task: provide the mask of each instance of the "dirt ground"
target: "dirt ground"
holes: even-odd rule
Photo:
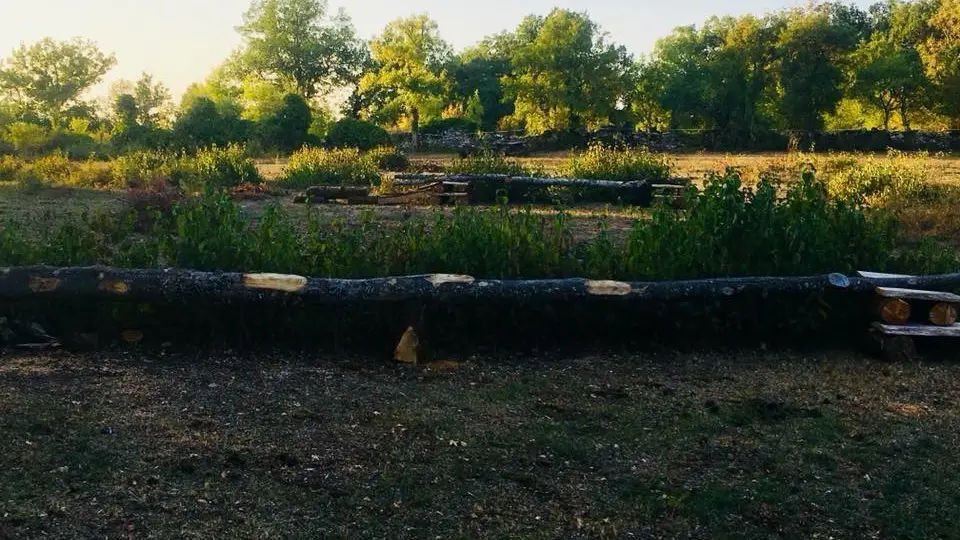
[[[456,358],[433,367],[400,367],[378,358],[351,358],[316,354],[150,353],[129,349],[90,355],[0,355],[0,538],[239,538],[956,538],[960,533],[960,456],[960,367],[950,363],[884,364],[844,351],[809,356],[796,353],[680,354],[667,352],[581,356]]]

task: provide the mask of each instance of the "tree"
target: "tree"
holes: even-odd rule
[[[246,139],[251,127],[250,123],[240,118],[238,111],[227,109],[221,110],[213,100],[207,97],[201,96],[195,98],[177,119],[174,125],[174,133],[177,144],[182,148],[191,149],[198,149],[216,145],[223,146],[233,142],[239,142]]]
[[[128,95],[133,98],[136,109],[136,119],[142,125],[158,125],[165,116],[169,116],[169,112],[172,108],[172,99],[170,91],[162,82],[154,81],[154,77],[147,73],[142,73],[141,77],[135,82],[120,80],[111,84],[109,94],[111,103],[115,104],[121,95]]]
[[[863,44],[854,54],[855,78],[851,88],[852,94],[878,108],[882,112],[884,129],[889,129],[889,122],[894,111],[899,111],[904,129],[910,130],[909,111],[923,103],[926,93],[927,81],[919,53],[914,49],[899,45],[883,34],[876,34],[870,41]]]
[[[479,45],[460,54],[452,63],[449,72],[454,81],[456,99],[464,103],[466,108],[471,100],[476,98],[483,112],[480,118],[475,118],[484,130],[491,131],[496,129],[500,120],[514,112],[513,101],[506,99],[501,79],[510,73],[511,63],[505,51],[499,49],[495,39],[487,39]]]
[[[56,125],[66,119],[66,110],[79,104],[81,95],[92,86],[99,82],[116,61],[114,56],[102,53],[93,42],[81,39],[60,42],[47,38],[32,45],[21,45],[0,66],[0,91],[18,103],[23,110],[32,110],[44,116]]]
[[[840,63],[843,55],[855,46],[858,28],[831,19],[831,12],[821,5],[808,10],[796,10],[790,13],[778,44],[780,60],[779,65],[779,81],[783,91],[781,110],[790,128],[812,131],[823,129],[823,114],[834,111],[843,96],[844,73]]]
[[[329,17],[327,0],[254,0],[244,17],[244,24],[237,28],[246,44],[239,58],[243,68],[265,80],[278,83],[291,82],[302,96],[309,99],[332,87],[354,83],[359,74],[364,54],[362,42],[357,39],[349,17],[341,10]]]
[[[633,60],[624,47],[607,42],[607,37],[586,14],[556,8],[546,17],[529,16],[514,33],[514,44],[510,47],[512,72],[503,78],[505,93],[515,101],[514,117],[524,123],[528,131],[537,133],[552,129],[582,129],[589,125],[606,123],[619,111],[627,107],[634,81]]]
[[[365,73],[359,83],[359,93],[371,96],[367,102],[375,105],[374,117],[381,121],[396,121],[404,117],[409,119],[416,143],[422,113],[426,110],[438,117],[445,104],[449,79],[444,67],[451,57],[450,46],[440,37],[437,24],[424,14],[390,22],[381,35],[370,42],[372,60],[376,68]]]
[[[312,116],[309,104],[298,94],[288,94],[283,98],[281,107],[274,113],[261,121],[261,132],[266,146],[276,148],[280,150],[290,152],[300,149],[307,141],[312,122]]]
[[[960,129],[960,0],[941,0],[938,7],[929,21],[929,35],[921,46],[922,53],[928,74],[935,84],[938,107],[942,113],[950,118],[952,127]]]

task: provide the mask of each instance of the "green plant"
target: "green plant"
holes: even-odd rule
[[[231,145],[224,148],[215,146],[198,152],[194,161],[195,167],[193,182],[189,186],[185,186],[188,191],[197,192],[207,189],[221,190],[237,186],[246,183],[260,183],[262,179],[253,160],[246,153],[245,149],[239,145]]]
[[[13,156],[2,156],[0,159],[0,182],[10,182],[15,181],[20,170],[26,165],[22,160]]]
[[[338,148],[357,148],[361,150],[368,150],[383,146],[390,146],[392,142],[389,134],[382,128],[374,124],[360,120],[346,118],[338,121],[329,128],[326,140],[328,145]]]
[[[830,195],[841,199],[862,202],[873,205],[886,206],[928,200],[936,196],[936,190],[928,181],[927,163],[922,156],[915,156],[894,151],[883,157],[870,157],[858,160],[842,156],[830,158],[827,163],[827,176]]]
[[[663,182],[670,179],[671,165],[666,155],[650,153],[646,148],[634,149],[620,149],[607,147],[601,144],[591,146],[586,152],[572,157],[560,170],[559,174],[566,177],[620,181],[636,181]]]
[[[393,147],[379,147],[369,151],[365,156],[373,162],[379,170],[392,171],[405,171],[410,167],[410,162],[409,158],[397,149]]]
[[[377,185],[380,180],[378,165],[370,155],[364,156],[358,149],[342,149],[328,150],[317,148],[305,148],[292,155],[279,180],[281,187],[296,189],[301,189],[315,185]]]
[[[444,167],[445,172],[452,174],[502,174],[514,176],[532,176],[542,172],[528,167],[519,161],[507,158],[500,154],[486,152],[481,154],[473,155],[453,160]]]
[[[76,165],[70,161],[66,155],[58,151],[52,153],[39,158],[29,163],[29,170],[37,177],[45,182],[53,184],[67,184],[74,173],[76,169]]]
[[[196,163],[192,158],[167,152],[151,151],[138,151],[119,156],[112,161],[111,167],[115,185],[122,186],[136,186],[146,184],[159,179],[167,180],[177,187],[188,180],[196,174]]]

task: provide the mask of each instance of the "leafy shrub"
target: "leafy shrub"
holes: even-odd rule
[[[292,155],[279,180],[280,186],[293,189],[301,189],[316,185],[376,185],[380,180],[378,167],[373,158],[363,155],[358,149],[342,149],[328,150],[317,148],[305,148]]]
[[[231,145],[224,148],[214,146],[208,149],[199,151],[195,159],[195,176],[193,184],[187,190],[197,192],[206,189],[214,189],[219,190],[234,187],[244,183],[260,183],[262,179],[253,160],[248,157],[244,148],[238,145]]]
[[[472,120],[464,118],[455,117],[453,118],[435,118],[420,127],[420,132],[426,134],[439,134],[451,130],[457,130],[470,133],[474,133],[480,130],[480,124]]]
[[[489,152],[455,159],[445,166],[445,172],[452,174],[502,174],[514,176],[531,176],[541,172],[532,169],[517,160],[507,158],[502,155]]]
[[[105,163],[91,160],[86,162],[75,164],[74,170],[69,179],[68,184],[72,186],[97,189],[112,188],[120,188],[124,185],[116,180],[110,165]]]
[[[36,124],[25,122],[15,122],[7,127],[7,134],[6,138],[14,147],[17,152],[23,155],[34,155],[38,154],[44,150],[49,142],[50,138],[50,132],[44,127]]]
[[[355,119],[346,118],[338,121],[331,126],[327,133],[327,144],[336,148],[357,148],[361,150],[369,150],[383,146],[390,146],[392,142],[388,132],[375,124]]]
[[[11,156],[2,156],[0,159],[0,182],[11,182],[16,180],[19,172],[25,165],[21,159]]]
[[[651,153],[646,149],[615,149],[598,144],[592,146],[585,152],[572,158],[561,168],[560,175],[573,178],[596,179],[619,181],[633,181],[644,180],[654,182],[662,182],[670,179],[671,167],[669,160],[664,155]]]
[[[779,197],[780,185],[763,178],[754,188],[743,187],[739,174],[729,169],[726,174],[711,174],[701,194],[690,194],[690,208],[681,214],[664,208],[655,211],[651,219],[639,222],[630,233],[622,272],[627,275],[666,279],[674,279],[710,276],[809,274],[836,271],[852,271],[858,268],[885,268],[896,238],[893,220],[887,215],[869,212],[861,205],[830,199],[824,182],[807,172],[800,181],[788,186],[784,199]]]
[[[145,231],[158,217],[170,215],[175,205],[185,199],[183,193],[167,180],[160,178],[128,187],[126,197],[134,213],[138,230]]]
[[[136,186],[162,179],[168,181],[174,186],[178,186],[195,175],[195,164],[193,160],[184,156],[166,152],[150,151],[138,151],[116,157],[111,164],[112,171],[116,185],[123,185]]]
[[[924,161],[912,156],[898,152],[893,152],[885,157],[872,157],[858,160],[841,156],[833,158],[826,164],[831,168],[827,171],[829,191],[832,196],[845,200],[861,202],[873,205],[888,206],[892,204],[913,202],[930,198],[935,194],[935,190],[928,182],[928,173]]]
[[[367,152],[366,157],[374,162],[379,170],[392,171],[406,171],[410,165],[410,161],[408,157],[394,147],[379,147]]]
[[[75,170],[75,166],[66,155],[61,152],[57,151],[37,159],[29,164],[29,170],[38,178],[44,182],[52,184],[68,184]]]
[[[56,131],[52,136],[48,144],[51,147],[63,153],[71,159],[89,159],[96,156],[99,150],[99,144],[90,135],[65,131]]]

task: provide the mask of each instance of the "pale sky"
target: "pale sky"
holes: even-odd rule
[[[142,71],[150,72],[179,96],[189,84],[202,80],[241,43],[235,30],[250,0],[0,0],[0,57],[5,57],[22,42],[30,43],[48,37],[59,39],[82,37],[94,40],[103,51],[115,54],[118,62],[99,91],[114,79],[136,79]],[[804,0],[743,0],[727,4],[706,0],[496,0],[474,1],[433,0],[330,0],[331,9],[343,6],[353,21],[361,38],[370,39],[392,19],[417,13],[427,13],[438,22],[442,36],[458,50],[475,43],[484,37],[514,27],[528,14],[546,14],[555,6],[589,13],[614,39],[635,54],[650,52],[656,40],[680,25],[699,24],[712,15],[753,13],[761,14],[781,8],[802,5]]]

